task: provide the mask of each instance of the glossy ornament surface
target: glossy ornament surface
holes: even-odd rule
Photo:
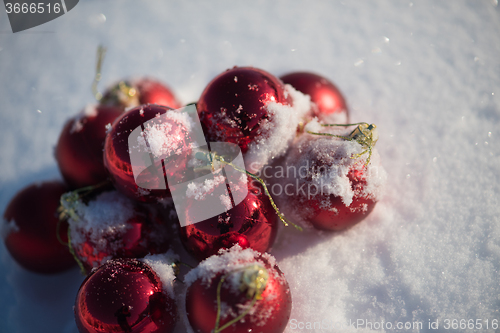
[[[122,333],[169,333],[174,330],[177,318],[177,310],[174,298],[166,292],[162,281],[153,268],[142,261],[134,259],[116,259],[108,262],[91,273],[82,284],[77,295],[74,310],[76,323],[80,333],[104,333],[113,332]]]
[[[58,209],[60,196],[68,190],[67,186],[60,181],[52,181],[33,184],[20,191],[10,202],[5,211],[2,229],[4,230],[5,244],[12,257],[24,268],[37,273],[50,274],[61,272],[75,266],[76,262],[66,246],[57,239],[58,233],[62,242],[67,243],[67,222],[61,222],[59,226]]]
[[[111,86],[105,91],[101,100],[101,104],[119,107],[124,109],[145,104],[156,104],[169,107],[169,108],[176,109],[181,107],[181,105],[169,87],[162,83],[152,78],[145,77],[143,78],[139,78],[123,80]]]
[[[136,107],[122,114],[113,124],[105,139],[104,164],[110,175],[111,180],[119,191],[132,198],[144,202],[155,202],[170,196],[168,188],[168,180],[181,179],[188,159],[191,153],[191,138],[188,125],[183,117],[178,117],[179,113],[166,107],[153,104],[149,104]],[[132,166],[130,151],[137,148],[146,154],[146,158],[135,160]],[[139,135],[131,139],[129,148],[129,135],[138,128]],[[141,173],[134,178],[134,168],[141,167]],[[155,124],[149,124],[152,120]]]
[[[292,300],[288,284],[283,274],[275,263],[274,258],[267,254],[259,254],[249,249],[241,250],[241,254],[234,255],[238,246],[219,256],[214,256],[201,263],[186,279],[188,285],[186,295],[186,310],[189,323],[194,332],[201,333],[219,332],[230,333],[241,333],[245,332],[260,333],[279,333],[283,332],[288,322],[292,305]],[[206,269],[204,265],[210,264],[215,267]],[[218,325],[216,325],[219,307],[220,312]],[[218,295],[221,299],[218,307]],[[253,256],[248,255],[253,252]]]
[[[324,77],[310,72],[295,72],[285,75],[279,78],[286,84],[289,84],[299,91],[310,96],[311,100],[314,104],[313,109],[313,114],[321,120],[323,120],[328,123],[348,123],[349,119],[349,113],[345,99],[339,89],[330,81]]]
[[[238,144],[243,153],[247,152],[249,144],[257,139],[260,134],[261,124],[266,120],[272,121],[266,106],[271,102],[289,105],[293,104],[291,98],[285,94],[283,83],[273,75],[263,70],[251,67],[235,67],[220,74],[209,83],[202,93],[197,105],[198,112],[208,141],[213,142],[222,141]]]
[[[251,248],[257,251],[264,252],[269,250],[273,244],[277,234],[278,223],[278,217],[263,189],[257,182],[249,177],[245,176],[241,178],[248,182],[241,181],[238,185],[243,186],[248,186],[248,193],[244,200],[226,212],[202,221],[179,228],[181,241],[186,249],[199,261],[217,253],[222,248],[229,248],[238,243],[243,248]],[[193,199],[185,214],[189,215],[191,210],[196,208],[197,202]],[[227,186],[224,181],[220,186]]]
[[[58,163],[59,168],[64,179],[71,189],[75,189],[98,184],[106,180],[108,175],[103,163],[103,156],[104,142],[106,135],[106,126],[113,123],[114,120],[122,114],[122,110],[111,106],[95,105],[88,105],[81,113],[67,121],[60,135],[55,151],[55,157]]]

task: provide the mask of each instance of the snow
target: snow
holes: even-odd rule
[[[137,2],[129,0],[119,2],[80,1],[72,11],[39,27],[12,35],[5,11],[0,10],[0,157],[0,200],[2,211],[17,191],[32,182],[59,177],[52,151],[65,121],[94,100],[90,88],[94,75],[96,49],[100,43],[108,48],[99,89],[124,77],[148,75],[169,84],[183,103],[195,101],[211,78],[234,65],[258,67],[277,75],[306,70],[325,75],[346,95],[351,121],[377,124],[380,138],[376,147],[388,176],[385,195],[367,219],[345,232],[332,233],[309,230],[300,233],[292,228],[282,228],[272,252],[289,283],[294,304],[287,333],[309,331],[298,326],[319,322],[344,324],[361,320],[374,323],[423,322],[422,332],[451,332],[443,327],[446,319],[499,320],[500,220],[500,148],[499,143],[500,97],[500,7],[491,0],[350,2],[346,1],[314,2]],[[55,276],[42,276],[25,271],[13,261],[2,242],[0,246],[0,332],[76,332],[72,311],[76,292],[83,279],[77,269]],[[363,325],[342,327],[341,332],[370,331]],[[429,329],[429,323],[438,320],[440,329]],[[175,332],[186,332],[181,322]]]
[[[202,261],[198,266],[187,273],[184,277],[185,286],[181,293],[181,299],[186,294],[190,286],[197,280],[201,280],[202,285],[209,286],[214,278],[219,274],[225,275],[225,280],[229,287],[230,292],[238,296],[241,292],[242,281],[248,284],[248,288],[258,288],[255,281],[252,279],[258,271],[264,269],[264,273],[261,273],[260,277],[265,279],[266,284],[270,273],[281,284],[285,283],[283,277],[274,269],[266,269],[266,262],[273,268],[275,264],[275,258],[268,254],[264,254],[260,258],[258,252],[249,248],[243,249],[237,244],[230,249],[226,250],[225,249],[219,250],[219,255],[210,257]],[[238,313],[235,314],[231,308],[225,303],[221,303],[221,317],[224,318],[229,315],[235,316],[248,309],[252,301],[249,300],[243,304],[238,304]],[[254,315],[249,319],[254,321],[256,316],[260,322],[255,322],[255,326],[265,325],[265,323],[271,314],[271,309],[255,315],[255,307],[250,309],[249,314]],[[187,331],[192,332],[185,312],[181,314],[181,319],[188,328]],[[186,301],[181,300],[181,305]],[[272,297],[272,294],[267,297]]]
[[[18,232],[20,229],[18,225],[16,224],[15,220],[8,221],[4,219],[2,219],[0,223],[0,239],[5,240],[11,232]]]
[[[203,285],[208,285],[217,274],[225,274],[239,270],[248,266],[259,265],[266,265],[261,259],[256,258],[260,253],[249,248],[243,249],[237,244],[230,249],[226,250],[223,249],[219,250],[219,255],[210,257],[204,260],[194,269],[188,272],[184,278],[185,285],[188,287],[197,280],[201,279]],[[232,278],[228,280],[233,283],[231,286],[232,290],[238,290],[240,278]],[[262,257],[269,262],[270,266],[272,267],[276,260],[269,254],[263,254]]]

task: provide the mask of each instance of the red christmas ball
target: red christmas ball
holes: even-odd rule
[[[143,205],[128,198],[116,191],[104,192],[86,204],[81,201],[74,203],[69,207],[77,217],[69,218],[71,245],[76,255],[83,265],[87,272],[99,266],[110,259],[121,258],[140,258],[150,254],[164,253],[168,250],[170,242],[170,226],[161,219],[154,207]]]
[[[309,216],[308,220],[316,229],[340,231],[348,228],[363,220],[373,209],[377,201],[375,198],[363,194],[363,190],[367,185],[365,173],[367,169],[360,165],[357,170],[351,169],[347,175],[354,194],[352,201],[348,207],[342,200],[342,198],[336,195],[316,196],[309,201],[310,206],[314,212]],[[325,205],[325,198],[329,202],[328,209]]]
[[[166,106],[173,109],[181,108],[181,104],[177,100],[171,89],[164,84],[152,78],[145,77],[143,78],[139,78],[123,80],[113,85],[106,90],[101,101],[102,104],[119,107],[123,109],[138,106],[144,104],[156,104]]]
[[[109,332],[138,333],[169,333],[173,331],[177,320],[177,310],[172,289],[172,285],[174,277],[172,269],[167,263],[163,265],[161,277],[151,265],[136,259],[115,259],[108,262],[94,271],[84,280],[77,294],[74,310],[76,323],[80,333],[105,333]]]
[[[145,202],[154,202],[170,196],[168,189],[168,182],[182,179],[182,174],[191,153],[191,141],[190,126],[187,114],[178,112],[163,106],[151,104],[147,104],[132,109],[124,113],[116,120],[106,136],[104,154],[104,164],[116,188],[124,194],[134,199]]]
[[[339,231],[350,227],[364,219],[373,209],[375,204],[380,198],[386,175],[381,165],[378,153],[374,150],[370,161],[367,165],[368,152],[362,154],[364,149],[358,142],[332,137],[304,134],[291,148],[284,162],[284,166],[288,174],[282,179],[274,180],[288,191],[279,198],[281,206],[286,215],[293,217],[297,223],[308,224],[318,229]],[[347,137],[348,133],[336,132]]]
[[[208,141],[213,142],[221,141],[234,143],[239,145],[244,154],[248,151],[250,143],[257,141],[262,134],[262,125],[267,122],[272,121],[267,105],[272,102],[288,105],[293,105],[291,97],[286,94],[282,82],[271,74],[260,69],[249,67],[235,67],[220,74],[209,83],[202,93],[197,105],[198,112]]]
[[[112,123],[116,118],[122,114],[122,110],[109,106],[97,105],[88,106],[79,114],[68,121],[65,125],[59,138],[55,151],[55,157],[58,163],[59,168],[64,179],[71,188],[74,189],[97,184],[107,179],[107,172],[103,163],[103,155],[104,141],[106,134],[106,126]]]
[[[245,175],[237,185],[241,188],[248,187],[248,193],[240,203],[223,213],[196,223],[180,227],[180,238],[185,248],[199,261],[217,253],[222,248],[230,248],[237,243],[243,248],[251,248],[260,252],[268,251],[273,244],[277,234],[278,222],[278,217],[263,189],[260,184]],[[189,214],[198,208],[199,201],[190,199],[190,203],[186,207],[187,220],[190,220]],[[216,185],[226,187],[226,181]],[[229,195],[235,194],[228,190]]]
[[[19,192],[10,202],[5,212],[3,225],[6,247],[14,259],[22,266],[27,269],[38,273],[49,274],[58,273],[73,267],[76,263],[69,251],[67,246],[58,241],[58,232],[61,241],[67,243],[67,221],[59,222],[57,210],[59,206],[59,199],[68,189],[65,184],[59,181],[50,181],[31,185]]]
[[[313,73],[305,72],[294,72],[281,77],[281,79],[285,84],[289,84],[299,91],[310,96],[313,103],[313,114],[322,120],[328,123],[347,123],[349,118],[349,114],[345,99],[339,89],[330,81],[324,77]]]
[[[288,322],[292,305],[291,296],[287,281],[275,262],[274,258],[267,254],[260,254],[250,249],[242,250],[239,246],[235,246],[231,250],[207,259],[186,275],[185,280],[187,285],[186,300],[186,308],[187,318],[193,331],[199,333],[219,332],[236,333],[250,332],[257,333],[278,333],[283,332]]]

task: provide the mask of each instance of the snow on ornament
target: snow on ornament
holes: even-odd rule
[[[299,91],[311,98],[312,115],[327,123],[344,124],[348,122],[349,116],[349,111],[344,97],[338,88],[330,81],[326,78],[320,75],[308,72],[295,72],[279,77],[285,84],[289,84]]]
[[[183,317],[189,332],[206,333],[230,332],[235,333],[249,332],[260,333],[279,333],[283,332],[287,324],[291,312],[292,302],[290,290],[287,281],[277,265],[274,257],[266,253],[260,253],[251,249],[242,249],[238,244],[228,250],[221,250],[218,255],[211,256],[202,262],[185,276],[186,289],[184,299],[185,313]]]
[[[57,214],[60,196],[68,190],[67,185],[60,181],[46,181],[33,184],[23,189],[12,198],[5,210],[3,219],[0,223],[0,230],[7,249],[16,262],[26,269],[37,273],[48,274],[55,274],[72,268],[76,264],[67,246],[67,233],[68,225],[66,221],[59,221]]]
[[[102,193],[88,202],[83,202],[76,192],[69,192],[60,199],[68,219],[70,231],[70,247],[81,265],[86,272],[103,264],[108,260],[116,258],[140,258],[150,254],[163,253],[169,249],[170,241],[170,222],[160,217],[154,208],[134,201],[116,191]]]
[[[282,156],[295,136],[295,132],[310,110],[310,99],[290,86],[285,87],[280,80],[268,72],[252,67],[235,67],[220,74],[209,83],[203,92],[197,105],[199,115],[209,142],[225,141],[238,144],[244,155],[247,168],[250,172],[256,172],[275,158]]]
[[[99,105],[88,105],[77,115],[68,120],[62,130],[55,149],[55,157],[62,175],[67,184],[73,189],[99,184],[107,179],[108,175],[103,163],[103,156],[104,142],[106,135],[106,126],[111,123],[122,114],[122,110],[116,107]]]
[[[314,120],[305,127],[306,132],[294,142],[281,167],[286,171],[281,178],[276,178],[272,180],[285,190],[278,199],[281,208],[285,215],[295,222],[305,226],[309,225],[319,229],[339,231],[345,229],[357,223],[366,217],[373,209],[375,204],[381,198],[383,186],[387,178],[386,173],[381,164],[379,154],[374,147],[377,139],[376,127],[365,123],[355,124],[355,129],[347,131],[343,128],[350,125],[333,126],[321,124]]]
[[[107,105],[121,108],[125,110],[129,108],[145,104],[156,104],[175,109],[179,108],[181,105],[169,87],[153,78],[143,77],[138,78],[132,78],[119,81],[108,88],[104,93],[100,101],[102,105]]]
[[[106,332],[129,333],[142,333],[146,332],[165,333],[170,333],[174,331],[178,316],[174,293],[173,293],[175,277],[172,266],[173,260],[169,258],[168,255],[148,256],[142,260],[134,259],[114,259],[109,261],[95,270],[84,280],[77,294],[74,309],[75,320],[80,333],[102,333]]]

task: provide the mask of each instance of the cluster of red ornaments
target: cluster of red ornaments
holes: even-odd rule
[[[55,156],[64,181],[45,182],[25,188],[12,200],[4,214],[5,244],[15,260],[26,269],[40,273],[56,273],[72,267],[76,259],[88,274],[76,298],[75,317],[79,332],[172,332],[180,315],[185,314],[189,324],[195,332],[282,332],[286,327],[291,309],[291,297],[287,282],[271,256],[267,254],[276,237],[279,219],[277,208],[262,184],[255,181],[255,174],[243,173],[239,186],[247,187],[248,193],[243,201],[218,215],[194,224],[181,225],[176,217],[169,187],[162,189],[156,182],[180,175],[193,158],[192,135],[187,124],[179,119],[177,110],[181,105],[168,87],[152,79],[119,81],[108,89],[98,105],[89,106],[65,124],[55,150]],[[252,149],[266,149],[257,145],[273,133],[266,130],[279,118],[267,107],[272,104],[294,111],[296,89],[310,98],[311,104],[297,128],[290,128],[289,152],[277,160],[284,164],[300,160],[301,151],[316,151],[308,142],[316,141],[314,135],[304,133],[305,123],[311,120],[326,122],[335,119],[347,123],[348,111],[344,98],[333,84],[319,75],[302,72],[292,73],[279,78],[265,71],[249,67],[236,67],[220,74],[207,85],[196,106],[207,142],[229,142],[239,146],[244,157]],[[312,213],[305,215],[305,221],[320,229],[342,230],[358,222],[371,211],[376,200],[365,195],[363,189],[366,184],[365,166],[361,163],[353,163],[347,174],[353,195],[351,208],[335,194],[296,199],[299,205],[309,205]],[[159,257],[170,248],[172,237],[179,237],[184,247],[202,264],[186,275],[185,310],[177,310],[176,261]],[[142,140],[137,140],[159,163],[148,166],[138,177],[134,173],[129,151],[129,133],[142,126]],[[330,167],[340,158],[325,158],[320,153],[314,163]],[[204,190],[206,196],[220,188],[232,193],[225,181]],[[156,118],[159,122],[155,128],[146,128],[143,124]],[[100,230],[95,220],[110,218]],[[103,214],[111,206],[116,214]],[[149,189],[140,188],[137,183],[150,185]],[[195,199],[185,207],[196,207]],[[163,159],[166,152],[175,158]]]

